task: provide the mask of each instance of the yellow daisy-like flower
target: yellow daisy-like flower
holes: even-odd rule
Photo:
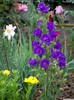
[[[8,70],[4,70],[3,73],[3,75],[7,75],[7,77],[10,73],[10,71]]]
[[[27,82],[32,84],[36,84],[40,81],[36,79],[38,78],[31,76],[29,78],[25,78],[24,81],[25,82]]]

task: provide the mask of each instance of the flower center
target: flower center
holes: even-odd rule
[[[46,63],[45,61],[44,66]]]
[[[8,28],[7,31],[8,33],[12,33],[11,32]]]

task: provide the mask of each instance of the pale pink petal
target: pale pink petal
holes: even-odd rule
[[[12,39],[11,38],[10,34],[9,36],[8,34],[8,40]]]
[[[15,34],[15,32],[13,30],[11,33],[12,38]]]
[[[64,10],[63,10],[62,6],[57,6],[56,9],[56,14],[62,14]]]

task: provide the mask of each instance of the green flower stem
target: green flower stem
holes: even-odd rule
[[[48,68],[47,70],[47,81],[46,85],[47,83],[46,90],[46,96],[48,100],[48,96],[49,86],[48,82],[49,84],[48,77]]]
[[[7,69],[9,70],[8,59],[7,55],[7,51],[5,50],[7,50],[5,44],[5,39],[3,39],[3,47],[5,52],[5,56],[7,65]]]
[[[53,95],[53,100],[56,100],[56,94]]]
[[[26,95],[26,100],[28,100],[29,96],[31,92],[31,90],[33,86],[32,84],[28,83],[28,89]]]
[[[31,58],[33,53],[32,50],[32,41],[30,31],[30,27],[29,29],[29,46],[30,54],[30,58]]]

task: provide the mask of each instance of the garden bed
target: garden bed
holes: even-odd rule
[[[63,89],[62,94],[64,96],[57,96],[57,99],[55,100],[63,100],[64,98],[66,98],[64,99],[69,98],[74,100],[74,86],[73,88],[74,80],[74,74],[70,72],[69,73],[69,77],[67,82],[63,85]],[[36,91],[34,96],[34,100],[40,100],[40,94],[43,93],[42,89],[41,88],[37,86]]]

